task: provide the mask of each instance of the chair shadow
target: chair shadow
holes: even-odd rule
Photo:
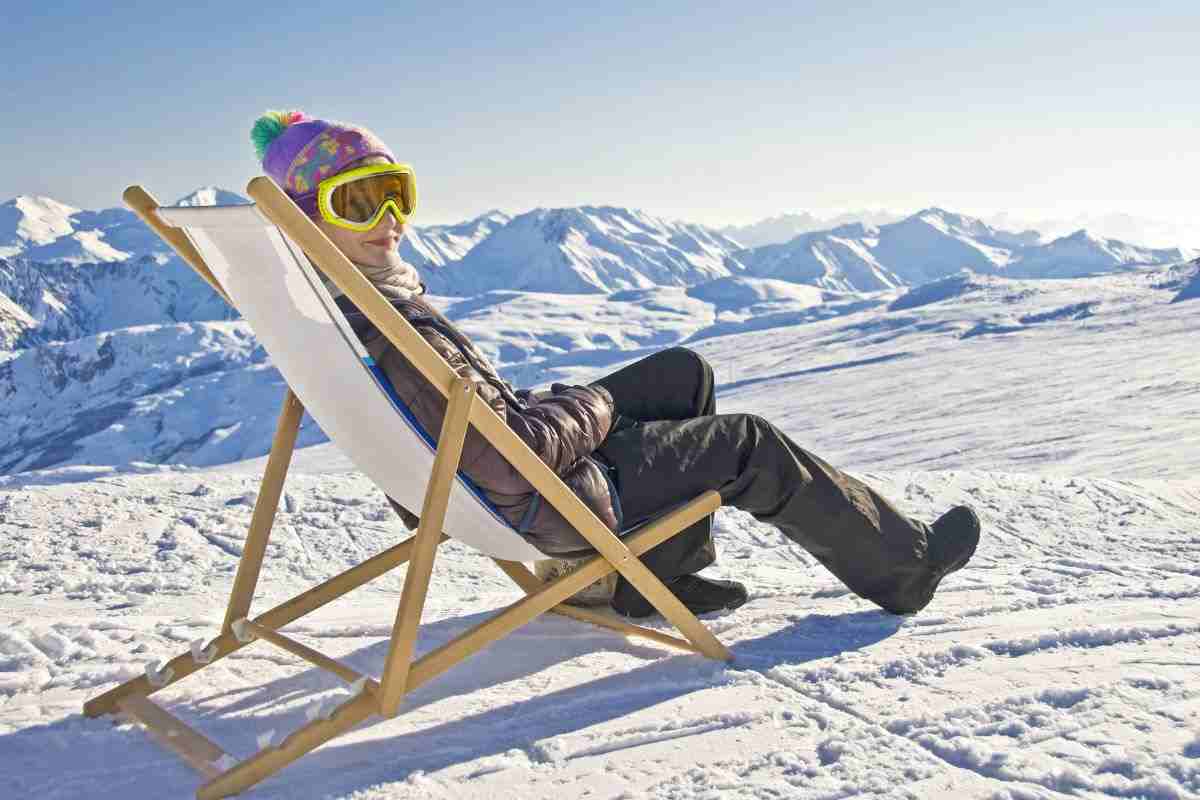
[[[502,705],[379,740],[339,744],[336,738],[283,771],[283,785],[269,778],[254,791],[255,796],[293,796],[298,776],[311,775],[322,796],[350,792],[386,781],[401,781],[414,772],[434,772],[455,764],[504,754],[515,748],[525,749],[532,760],[540,758],[539,742],[600,724],[675,698],[725,683],[729,672],[763,672],[779,666],[800,664],[872,645],[895,634],[904,619],[874,610],[835,615],[799,614],[788,627],[731,645],[735,661],[725,664],[628,639],[606,629],[547,615],[521,628],[409,693],[398,717],[446,699],[466,695],[529,676],[569,659],[609,651],[646,659],[647,664],[551,692],[519,697]],[[272,729],[286,733],[308,722],[298,699],[344,685],[324,671],[314,668],[256,687],[192,697],[168,707],[237,756],[257,751],[256,734]],[[94,729],[103,722],[72,715],[64,720],[0,735],[0,751],[34,753],[70,744],[71,764],[47,764],[46,783],[69,781],[71,767],[98,772],[118,753],[125,762],[133,752],[144,761],[160,752],[141,731],[127,729],[122,736]],[[428,652],[494,614],[487,612],[422,625],[417,652]],[[177,769],[155,764],[155,797],[174,789],[190,793],[198,777],[179,761]],[[381,640],[338,659],[365,674],[380,673],[389,642]],[[146,773],[133,773],[124,780],[129,797],[139,796]],[[362,732],[386,721],[374,716],[355,729]],[[709,622],[727,615],[705,615]]]
[[[321,792],[343,793],[387,781],[401,781],[416,771],[430,773],[460,763],[504,754],[517,747],[536,761],[542,751],[537,743],[588,728],[691,693],[724,684],[732,672],[765,672],[779,666],[803,664],[869,646],[892,636],[904,623],[903,619],[874,609],[836,615],[799,614],[792,624],[768,634],[731,645],[734,661],[728,665],[691,654],[673,654],[663,647],[642,645],[612,632],[567,619],[541,619],[524,627],[530,634],[513,633],[408,694],[401,715],[441,701],[516,680],[574,657],[609,650],[645,657],[650,663],[552,692],[523,697],[477,713],[370,742],[340,744],[334,740],[295,765],[321,777]],[[461,632],[486,615],[475,615],[434,624],[433,647]],[[379,665],[387,651],[387,641],[357,650],[349,660]],[[337,774],[338,768],[352,763],[365,771]],[[385,721],[374,716],[358,728],[363,731]],[[282,680],[263,688],[264,696],[278,692]],[[546,647],[529,647],[531,641],[546,639]],[[256,714],[255,728],[265,728]],[[705,615],[710,622],[724,615]]]

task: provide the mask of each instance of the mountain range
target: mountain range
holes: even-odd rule
[[[691,286],[722,277],[768,278],[806,284],[833,291],[869,292],[932,281],[966,268],[982,273],[1029,278],[1065,278],[1117,271],[1135,266],[1187,261],[1191,252],[1178,248],[1149,248],[1080,231],[1046,242],[1037,231],[1009,232],[978,219],[933,207],[883,225],[860,221],[797,235],[785,241],[747,247],[728,234],[702,225],[665,219],[634,209],[609,206],[580,206],[550,209],[539,208],[513,216],[497,209],[455,225],[408,225],[400,254],[420,271],[431,293],[466,297],[493,290],[568,293],[603,293],[656,286]],[[148,257],[163,265],[174,260],[163,244],[131,212],[118,208],[85,212],[47,198],[22,196],[0,205],[0,257],[69,264],[128,262]],[[239,195],[207,186],[176,202],[183,205],[246,202]]]
[[[1017,278],[1068,278],[1118,271],[1136,265],[1166,264],[1184,261],[1191,253],[1180,248],[1153,249],[1098,237],[1083,230],[1042,244],[1036,231],[1015,233],[996,229],[978,219],[931,207],[895,223],[878,226],[854,223],[830,230],[803,234],[787,242],[733,252],[728,263],[732,271],[740,266],[747,274],[809,284],[840,291],[874,291],[934,281],[963,269]]]

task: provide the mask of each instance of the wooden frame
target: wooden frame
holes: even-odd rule
[[[404,695],[484,647],[548,611],[721,660],[730,660],[730,652],[636,557],[718,509],[721,496],[713,490],[646,525],[622,541],[516,436],[490,407],[477,400],[473,383],[456,375],[450,367],[269,178],[259,176],[247,186],[262,213],[284,231],[449,400],[417,531],[411,538],[250,620],[248,615],[304,408],[290,387],[285,398],[220,634],[197,656],[190,653],[177,656],[155,675],[137,677],[86,702],[83,712],[90,717],[119,713],[144,724],[159,741],[179,754],[209,780],[196,791],[201,800],[225,797],[246,789],[373,714],[389,717],[397,714]],[[467,430],[473,424],[580,533],[599,553],[578,569],[545,585],[521,563],[492,559],[526,594],[493,617],[415,660],[415,642],[438,545],[447,538],[441,530]],[[221,749],[150,700],[149,696],[258,639],[277,646],[355,685],[359,692],[326,717],[314,719],[274,745],[234,765]],[[381,680],[375,681],[280,633],[278,629],[407,561],[408,567]],[[564,601],[613,570],[627,578],[686,638],[679,638],[638,626],[601,612],[565,605]],[[166,225],[157,213],[158,202],[139,186],[126,189],[124,201],[223,297],[229,299],[183,230]]]

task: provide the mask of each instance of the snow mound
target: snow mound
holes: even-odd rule
[[[1195,299],[1200,299],[1200,258],[1190,263],[1180,274],[1179,281],[1179,290],[1171,302],[1175,303]]]
[[[969,293],[986,288],[995,282],[967,270],[954,275],[914,287],[887,306],[889,311],[905,310],[942,302],[961,297]]]
[[[765,303],[784,302],[806,306],[818,305],[824,301],[824,293],[816,287],[777,280],[751,278],[739,276],[728,276],[689,287],[685,294],[712,304],[720,310],[741,308]]]

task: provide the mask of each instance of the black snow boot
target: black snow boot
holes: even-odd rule
[[[707,579],[696,575],[686,574],[663,582],[667,587],[694,615],[736,608],[748,601],[748,591],[743,584],[733,581]],[[611,602],[612,608],[621,615],[632,618],[644,618],[658,613],[651,603],[622,576],[618,581]]]
[[[981,524],[978,516],[971,507],[963,505],[953,507],[940,516],[931,526],[934,534],[929,541],[929,564],[939,579],[962,568],[974,554],[980,539]]]

